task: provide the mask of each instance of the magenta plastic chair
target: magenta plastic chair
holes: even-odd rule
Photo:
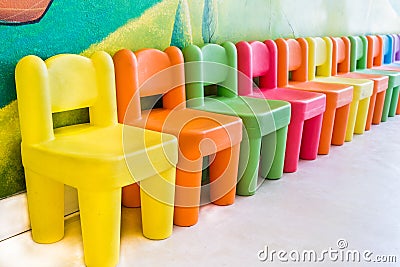
[[[277,87],[277,48],[274,40],[267,40],[263,43],[258,41],[248,42],[242,41],[236,44],[238,55],[238,68],[239,72],[238,77],[239,88],[238,89],[239,95],[276,100],[284,100],[290,102],[291,106],[291,119],[288,128],[288,132],[284,164],[284,172],[293,172],[297,170],[299,157],[308,160],[313,160],[317,157],[323,114],[325,110],[326,102],[326,97],[324,94]],[[259,89],[253,82],[253,78],[259,78]]]

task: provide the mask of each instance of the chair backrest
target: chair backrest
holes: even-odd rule
[[[118,116],[119,123],[124,121],[125,113],[129,110],[129,119],[136,119],[141,117],[141,107],[140,98],[150,96],[161,95],[162,99],[163,108],[168,109],[181,108],[185,108],[185,88],[183,58],[182,52],[176,47],[171,46],[162,51],[155,49],[144,49],[133,52],[127,49],[123,49],[117,52],[113,57],[115,69],[117,90]]]
[[[236,44],[238,59],[238,89],[239,95],[252,95],[254,87],[253,78],[259,77],[259,84],[260,90],[277,88],[277,48],[275,42],[271,40],[266,40],[264,43],[257,41],[250,42],[242,41]]]
[[[400,34],[394,34],[392,35],[393,39],[393,47],[394,51],[393,56],[393,61],[400,61]]]
[[[280,38],[275,40],[277,47],[278,61],[277,65],[278,73],[278,87],[285,87],[289,84],[289,80],[294,81],[304,82],[308,81],[308,46],[307,42],[304,38],[290,39],[286,39]]]
[[[17,63],[15,76],[22,138],[24,142],[32,144],[47,141],[54,138],[52,113],[78,109],[88,107],[90,116],[90,125],[109,126],[117,123],[114,70],[111,57],[106,52],[96,52],[90,59],[79,55],[67,54],[56,55],[44,61],[36,56],[26,56]]]
[[[393,45],[394,45],[393,38],[391,35],[381,35],[381,37],[383,41],[383,64],[391,64],[393,61],[394,48]]]
[[[370,68],[376,66],[381,66],[383,63],[383,39],[381,36],[377,35],[370,35],[366,37],[368,41],[368,50],[367,63],[367,67]]]
[[[183,50],[185,61],[186,93],[186,97],[191,100],[188,106],[199,106],[204,104],[204,95],[205,86],[214,84],[217,85],[217,96],[234,97],[238,96],[237,71],[237,51],[235,45],[230,42],[225,42],[220,45],[214,44],[205,44],[201,47],[194,45],[186,46]]]
[[[317,76],[322,76],[327,77],[331,76],[332,60],[332,40],[328,37],[308,37],[306,39],[309,47],[308,78],[309,80],[313,80]]]
[[[331,37],[332,43],[332,71],[331,73],[333,76],[338,74],[339,73],[348,73],[350,70],[350,42],[349,38],[345,37]]]
[[[365,69],[367,67],[368,49],[370,48],[366,37],[364,36],[349,36],[350,44],[350,71],[353,71]]]

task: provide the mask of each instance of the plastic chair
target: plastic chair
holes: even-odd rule
[[[383,60],[382,48],[383,40],[381,36],[372,36],[349,36],[351,43],[351,59],[350,70],[359,73],[375,74],[388,76],[389,80],[388,87],[385,97],[385,106],[389,105],[389,111],[387,115],[383,112],[381,121],[383,122],[387,121],[387,117],[393,117],[396,113],[396,109],[399,97],[400,85],[400,73],[398,72],[381,67]]]
[[[118,263],[120,238],[121,188],[136,181],[141,181],[142,199],[142,216],[143,234],[150,239],[162,239],[168,237],[172,230],[175,172],[175,165],[177,161],[177,139],[173,136],[122,125],[117,123],[114,70],[111,57],[104,52],[96,52],[90,59],[82,56],[68,54],[55,56],[43,61],[35,56],[28,56],[21,59],[16,68],[16,83],[20,123],[22,136],[22,159],[25,171],[29,212],[33,239],[39,243],[52,243],[62,239],[64,232],[64,184],[77,188],[78,192],[85,262],[87,266],[114,266]],[[90,123],[69,126],[53,129],[52,113],[76,109],[89,107]]]
[[[318,154],[329,154],[331,143],[335,145],[342,145],[344,142],[350,104],[353,96],[353,87],[347,85],[323,83],[308,81],[308,44],[304,38],[292,39],[280,39],[275,40],[278,50],[278,86],[288,88],[299,90],[303,90],[322,93],[326,95],[326,109],[323,115],[322,125],[318,150]]]
[[[368,68],[391,71],[400,72],[400,67],[396,64],[392,64],[393,60],[393,46],[394,44],[392,36],[388,35],[381,35],[376,37],[376,39],[373,38],[373,36],[367,36],[368,44],[373,46],[375,44],[372,44],[373,41],[378,42],[378,49],[374,49],[374,59],[368,58],[367,65]],[[400,109],[399,104],[400,100],[398,96],[398,91],[400,94],[400,90],[396,89],[393,93],[396,96],[392,96],[392,100],[390,109],[389,114],[390,118],[396,114],[400,114],[397,110]],[[380,57],[383,57],[381,62]],[[382,48],[380,50],[380,44]],[[397,101],[395,100],[397,96]]]
[[[289,101],[291,105],[291,119],[288,128],[284,166],[284,172],[293,172],[297,170],[299,157],[303,159],[310,160],[316,159],[318,150],[323,114],[325,110],[326,98],[324,94],[303,91],[277,87],[277,48],[274,40],[267,40],[263,43],[258,41],[248,42],[243,41],[236,44],[238,55],[238,79],[239,85],[238,89],[239,95],[260,98]],[[253,86],[253,78],[259,78],[259,88]]]
[[[198,222],[202,176],[203,157],[216,155],[210,166],[210,201],[218,205],[229,205],[234,203],[236,186],[240,145],[242,137],[242,124],[240,118],[192,109],[186,107],[184,71],[184,62],[182,52],[176,47],[168,47],[165,52],[154,49],[144,49],[134,53],[129,50],[121,50],[113,56],[116,76],[119,121],[126,124],[175,135],[178,139],[179,145],[179,153],[177,166],[174,223],[180,226],[191,226]],[[148,110],[141,110],[140,98],[147,97],[154,95],[162,95],[162,107],[154,107]],[[134,206],[139,195],[134,188],[123,188],[123,205],[128,206]]]
[[[373,91],[370,100],[369,108],[366,123],[365,130],[370,130],[372,124],[379,124],[381,120],[383,112],[386,116],[389,111],[389,105],[384,105],[385,99],[386,91],[388,87],[388,77],[383,75],[367,74],[352,72],[350,72],[350,64],[351,44],[349,38],[345,37],[331,37],[332,42],[333,46],[332,61],[332,76],[347,78],[362,79],[369,79],[374,82]]]
[[[393,55],[393,63],[396,64],[400,65],[400,34],[392,34],[393,40],[393,50],[394,48]]]
[[[310,50],[309,53],[309,80],[313,80],[321,82],[352,85],[354,87],[353,94],[353,98],[350,107],[348,123],[346,129],[346,134],[345,141],[351,141],[353,137],[353,133],[358,134],[364,134],[369,107],[370,98],[373,92],[373,84],[372,80],[362,79],[342,78],[342,77],[331,76],[332,60],[332,40],[328,37],[308,37],[306,39],[309,45]]]
[[[194,45],[189,45],[183,49],[185,60],[186,94],[190,108],[240,117],[243,122],[243,138],[240,149],[238,182],[237,187],[237,195],[251,195],[255,193],[257,186],[258,171],[260,162],[260,176],[263,178],[276,179],[282,176],[288,125],[290,120],[290,104],[284,101],[272,100],[238,96],[237,86],[237,53],[235,45],[229,41],[220,45],[214,44],[206,44],[200,48]]]
[[[384,56],[383,61],[383,65],[388,66],[392,66],[398,69],[400,62],[396,62],[396,60],[399,60],[400,56],[400,42],[399,38],[400,38],[398,34],[387,34],[389,35],[384,35],[380,37],[383,39],[383,50]]]

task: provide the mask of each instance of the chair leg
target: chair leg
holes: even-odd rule
[[[347,105],[341,107],[336,110],[336,114],[335,118],[333,131],[331,144],[336,145],[343,145],[345,140],[346,135],[346,131],[350,114],[350,108],[351,104],[347,104]]]
[[[214,204],[219,205],[230,205],[234,203],[236,191],[236,186],[238,170],[239,155],[240,149],[240,143],[230,148],[225,149],[216,153],[214,160],[209,168],[210,174],[210,199]]]
[[[293,172],[297,170],[299,158],[301,141],[302,138],[304,121],[302,120],[295,120],[292,118],[290,123],[288,127],[287,139],[285,156],[284,163],[284,169],[283,171],[288,173]]]
[[[352,141],[355,127],[357,115],[359,100],[353,100],[350,105],[350,107],[348,121],[346,129],[345,142],[349,142]]]
[[[78,190],[78,194],[82,232],[84,251],[85,264],[89,267],[109,267],[116,266],[119,260],[120,242],[121,203],[121,188],[110,191],[96,191]]]
[[[366,131],[370,130],[372,123],[374,112],[377,108],[380,108],[377,105],[377,99],[378,93],[373,93],[370,98],[367,117],[366,120],[366,122],[364,130]]]
[[[49,178],[40,175],[32,171],[25,169],[26,184],[29,215],[32,231],[32,237],[35,242],[40,243],[53,243],[63,238],[64,234],[64,185]]]
[[[312,160],[316,159],[318,151],[318,146],[320,138],[322,122],[323,118],[323,114],[321,114],[309,119],[304,122],[302,142],[301,141],[300,158],[307,160]]]
[[[282,177],[283,173],[283,169],[285,154],[287,139],[288,125],[277,130],[275,134],[277,138],[273,141],[274,134],[270,134],[263,137],[262,141],[261,156],[261,171],[262,177],[266,177],[267,179],[278,179]],[[272,147],[274,141],[275,143],[275,150],[270,148]],[[272,164],[268,163],[270,162],[269,158],[272,156]],[[274,151],[273,156],[271,153],[271,151]],[[266,157],[268,160],[267,162],[265,161]],[[267,172],[267,168],[269,169],[268,174]],[[268,175],[264,176],[266,174]]]
[[[388,90],[387,88],[385,98],[384,102],[384,106],[381,119],[381,122],[386,122],[388,118],[391,104],[393,95],[395,90],[393,87],[388,87]]]
[[[159,240],[167,238],[172,234],[173,224],[174,208],[175,186],[176,169],[173,167],[159,174],[143,180],[140,183],[140,190],[142,209],[141,207],[142,221],[143,234],[146,238]]]
[[[385,104],[385,96],[387,92],[387,90],[377,93],[375,103],[375,107],[373,112],[372,123],[373,124],[379,124],[381,121]]]
[[[356,120],[354,129],[354,133],[357,134],[363,134],[365,130],[366,123],[368,112],[369,107],[370,103],[370,97],[366,97],[368,98],[361,99],[359,102],[359,106],[358,107]]]
[[[180,226],[191,226],[197,223],[199,214],[200,197],[201,193],[202,165],[202,160],[201,158],[192,164],[193,170],[184,170],[177,168],[176,171],[176,188],[175,199],[174,220],[174,224]]]
[[[397,105],[398,105],[399,97],[400,86],[398,86],[393,88],[393,92],[390,106],[389,113],[389,117],[394,117],[396,113]]]
[[[331,143],[333,134],[335,117],[336,111],[336,107],[333,105],[327,105],[326,108],[325,112],[323,114],[323,118],[322,122],[321,131],[318,148],[318,154],[324,155],[329,154],[330,148]]]
[[[400,97],[398,100],[396,112],[396,115],[400,115]],[[399,89],[397,90],[400,90],[400,86],[398,86]]]
[[[122,205],[129,208],[134,208],[139,207],[141,206],[140,199],[140,187],[139,183],[135,183],[130,185],[129,185],[122,188]]]
[[[236,192],[238,195],[247,196],[255,194],[257,187],[258,173],[260,158],[261,141],[261,137],[259,138],[254,138],[250,139],[246,138],[243,139],[240,145],[239,167],[238,170],[238,181],[236,189]]]

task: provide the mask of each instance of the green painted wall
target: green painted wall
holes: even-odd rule
[[[48,11],[40,22],[21,26],[12,26],[0,25],[0,34],[2,41],[0,50],[0,198],[23,191],[25,188],[20,156],[20,139],[14,79],[14,68],[20,58],[29,54],[35,54],[43,58],[60,53],[74,53],[89,55],[97,50],[104,50],[112,54],[121,48],[128,48],[134,50],[146,47],[152,47],[163,49],[171,44],[182,47],[190,43],[200,44],[209,41],[218,43],[228,40],[235,42],[241,40],[261,40],[270,38],[331,35],[336,36],[354,34],[385,33],[400,32],[400,0],[227,0],[145,0],[141,1],[125,0],[100,1],[92,0],[54,0]],[[55,119],[55,125],[62,125],[71,122],[87,121],[87,112],[83,111],[58,115]]]

